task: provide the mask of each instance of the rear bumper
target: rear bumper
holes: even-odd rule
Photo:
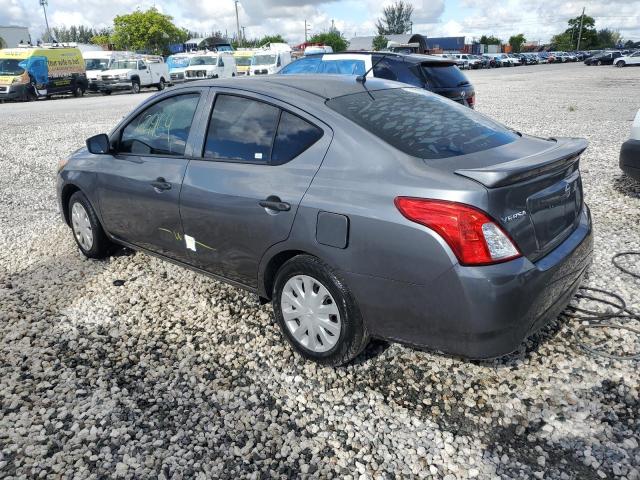
[[[499,357],[517,349],[524,339],[558,316],[563,311],[578,288],[591,260],[593,245],[590,213],[585,204],[578,228],[558,247],[534,264],[524,257],[498,265],[475,267],[454,266],[431,285],[416,285],[354,274],[346,274],[369,330],[373,336],[466,357],[479,359]]]
[[[621,148],[619,164],[621,169],[629,176],[640,181],[640,140],[631,139],[625,142],[624,142]]]

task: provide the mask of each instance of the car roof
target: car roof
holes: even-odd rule
[[[445,57],[441,57],[423,54],[405,54],[397,52],[379,51],[364,51],[360,50],[356,51],[351,51],[347,50],[347,51],[328,53],[323,54],[319,53],[313,55],[333,56],[337,56],[346,54],[351,56],[360,54],[363,55],[377,55],[396,58],[405,61],[413,63],[435,62],[455,65],[455,62]]]
[[[369,91],[399,88],[411,88],[411,86],[397,82],[368,76],[364,85],[353,76],[344,75],[318,74],[316,75],[280,75],[258,76],[235,77],[228,79],[212,79],[186,83],[172,88],[177,90],[194,86],[203,86],[229,88],[248,91],[269,96],[280,97],[298,96],[302,93],[309,97],[322,101],[341,96]]]

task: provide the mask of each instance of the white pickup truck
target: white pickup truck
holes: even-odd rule
[[[169,77],[168,65],[160,57],[131,58],[114,60],[108,70],[107,69],[98,76],[98,88],[103,94],[108,95],[117,90],[129,90],[133,93],[139,93],[141,88],[152,87],[162,90],[166,87]]]

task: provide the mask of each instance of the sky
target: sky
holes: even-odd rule
[[[640,41],[640,0],[595,0],[579,2],[556,0],[407,0],[414,6],[413,31],[430,37],[445,36],[465,36],[471,40],[484,34],[497,36],[505,41],[512,35],[522,32],[528,40],[548,41],[553,35],[565,30],[567,19],[580,15],[584,6],[587,14],[595,18],[597,28],[609,27],[620,32],[624,40]],[[245,27],[245,34],[249,39],[268,34],[281,33],[290,43],[300,43],[304,38],[304,21],[308,20],[310,34],[328,30],[333,23],[347,37],[376,34],[375,24],[384,6],[390,4],[391,0],[355,0],[337,1],[315,0],[239,0],[238,5],[240,25]],[[111,26],[114,16],[153,6],[164,13],[172,15],[176,24],[197,32],[221,31],[233,35],[237,31],[234,0],[49,0],[47,9],[50,26],[77,25],[82,24],[99,28]],[[44,16],[38,0],[0,0],[0,25],[28,26],[33,38],[38,38],[44,30]]]

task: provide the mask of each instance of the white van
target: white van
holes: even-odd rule
[[[116,60],[123,59],[129,57],[132,53],[124,51],[86,51],[82,53],[85,64],[86,72],[88,83],[89,91],[98,92],[98,76],[103,72],[111,68],[112,63]]]
[[[262,75],[275,74],[283,67],[291,63],[291,51],[260,50],[255,53],[251,60],[250,75]]]
[[[233,52],[227,51],[219,51],[217,52],[210,52],[196,53],[190,58],[189,65],[185,70],[185,80],[188,81],[209,78],[224,78],[235,77],[237,74],[237,68]]]

